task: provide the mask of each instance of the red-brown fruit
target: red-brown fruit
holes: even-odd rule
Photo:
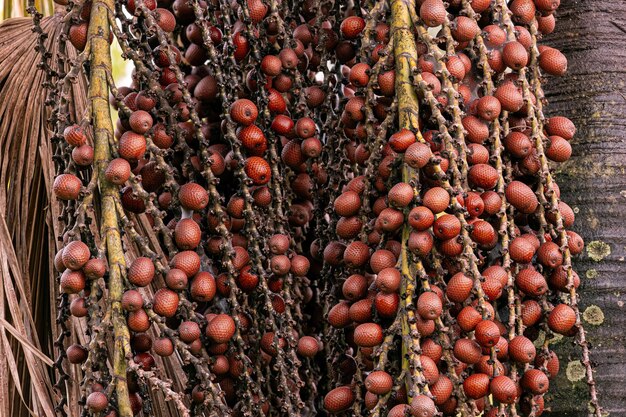
[[[441,315],[443,308],[442,302],[439,296],[434,292],[423,292],[419,297],[417,301],[417,311],[420,316],[425,319],[429,320],[433,320],[437,318]]]
[[[136,290],[128,290],[123,293],[122,299],[122,308],[129,312],[137,311],[143,307],[143,298],[140,292]]]
[[[253,102],[249,100],[244,98],[240,98],[234,102],[230,107],[230,116],[236,124],[237,123],[243,126],[248,126],[252,124],[256,119],[259,114],[259,111],[256,106]]]
[[[429,397],[425,395],[421,394],[413,398],[410,407],[410,412],[413,417],[434,417],[437,413],[437,409],[433,400]],[[432,394],[432,387],[431,392]]]
[[[485,396],[489,393],[489,389],[490,379],[488,375],[481,373],[477,373],[469,376],[464,380],[463,384],[463,388],[465,393],[469,398],[473,399],[477,399],[481,398]]]
[[[146,150],[146,140],[144,136],[131,131],[126,131],[121,137],[118,144],[118,149],[120,157],[129,161],[138,161],[144,157]]]
[[[549,314],[547,322],[550,329],[555,332],[564,335],[569,333],[573,327],[576,322],[576,314],[574,310],[569,306],[565,304],[557,304],[554,308]]]
[[[206,330],[206,334],[210,339],[216,343],[227,343],[232,338],[235,333],[235,323],[232,317],[226,314],[219,314],[210,320],[207,325]]]
[[[328,321],[333,327],[338,328],[343,328],[347,326],[351,323],[350,314],[350,305],[346,302],[340,302],[332,307],[328,314]]]
[[[408,218],[409,225],[418,231],[422,231],[426,230],[431,227],[434,222],[435,217],[432,211],[426,207],[422,206],[418,206],[413,208],[409,213]]]
[[[151,114],[143,110],[137,110],[132,112],[130,116],[128,121],[131,128],[135,133],[140,134],[144,134],[152,128],[153,124],[153,120]]]
[[[504,46],[502,56],[505,64],[510,68],[517,71],[526,66],[529,58],[528,53],[526,49],[521,43],[516,41],[513,41],[508,43]]]
[[[563,262],[563,255],[560,250],[559,246],[555,243],[550,241],[545,241],[539,248],[537,252],[537,258],[540,263],[544,266],[553,269],[559,267]]]
[[[154,294],[153,303],[153,309],[155,313],[160,315],[164,317],[173,317],[176,313],[178,306],[179,301],[179,297],[177,293],[169,289],[165,288],[161,288]]]
[[[536,369],[528,369],[524,374],[521,379],[521,383],[522,387],[533,394],[538,395],[545,393],[549,387],[549,380],[545,373],[540,370]]]
[[[466,140],[472,143],[482,144],[489,136],[489,128],[487,124],[482,120],[472,115],[467,116],[463,117],[462,122],[463,128],[468,132],[465,136]]]
[[[453,351],[455,357],[462,362],[468,364],[474,364],[478,362],[482,357],[482,352],[480,347],[475,341],[465,338],[459,338],[455,343]]]
[[[183,321],[178,328],[179,336],[182,341],[186,343],[191,343],[199,338],[201,334],[200,328],[196,322],[190,321]]]
[[[446,290],[446,294],[451,301],[462,303],[470,296],[474,284],[473,280],[460,271],[452,277],[448,283]]]
[[[547,73],[551,75],[557,76],[561,76],[565,74],[567,70],[567,58],[557,49],[548,47],[544,47],[541,51],[539,58],[539,64],[542,70]]]
[[[519,90],[517,86],[510,81],[506,81],[497,88],[494,95],[500,102],[503,110],[511,112],[516,112],[520,110],[524,104],[524,100],[522,94]]]
[[[83,362],[87,359],[88,353],[87,349],[82,346],[78,344],[71,344],[66,350],[66,354],[69,362],[73,364],[78,364]]]
[[[420,17],[423,21],[426,26],[431,27],[436,27],[442,25],[445,21],[447,14],[445,7],[442,0],[425,0],[421,5],[419,11]]]
[[[82,271],[74,271],[67,269],[62,273],[60,280],[60,286],[62,291],[67,294],[74,294],[78,293],[84,289],[86,284],[86,280],[84,275]]]
[[[557,162],[564,162],[568,160],[571,156],[572,152],[572,148],[569,142],[562,137],[553,135],[548,138],[550,143],[549,144],[545,151],[546,156],[551,160]]]
[[[71,43],[78,51],[82,51],[85,49],[87,41],[88,26],[88,22],[83,22],[76,25],[70,26],[69,32],[68,36]]]
[[[499,340],[500,336],[500,332],[499,328],[496,323],[490,320],[482,320],[476,325],[475,330],[475,335],[476,339],[481,346],[487,347],[491,347],[496,345]]]
[[[103,392],[95,391],[88,395],[85,404],[88,409],[93,413],[99,413],[103,411],[108,407],[109,403],[107,396]]]
[[[444,404],[450,397],[452,393],[453,387],[453,383],[448,377],[444,375],[440,375],[437,381],[432,385],[430,387],[431,394],[433,395],[435,404],[440,405]]]
[[[128,313],[127,322],[129,329],[135,332],[143,332],[147,331],[150,327],[150,319],[146,312],[142,309]]]
[[[209,200],[207,191],[203,187],[198,184],[194,183],[186,183],[180,187],[178,195],[181,205],[185,208],[191,210],[200,210],[204,209],[207,205]]]
[[[379,272],[376,278],[376,285],[378,289],[386,293],[395,293],[399,288],[401,281],[401,275],[399,271],[394,267],[389,267],[391,268],[386,268],[380,271]]]
[[[158,355],[164,357],[172,355],[174,351],[174,346],[172,342],[169,338],[165,337],[163,338],[159,338],[154,341],[153,346],[153,351]]]
[[[74,148],[72,151],[72,160],[79,166],[84,167],[89,166],[93,163],[94,155],[94,149],[89,145],[85,144]]]
[[[62,256],[62,260],[65,267],[71,270],[75,271],[81,269],[88,261],[90,257],[90,251],[88,246],[84,243],[80,241],[72,241],[67,244],[63,250]]]
[[[548,289],[547,283],[542,274],[538,272],[533,268],[527,268],[519,271],[515,279],[515,283],[519,289],[527,295],[535,297],[544,294]]]
[[[69,201],[67,200],[75,200],[78,198],[80,191],[82,187],[82,183],[79,178],[72,174],[61,174],[55,178],[53,186],[53,190],[58,199]]]
[[[350,386],[342,386],[332,390],[325,395],[324,400],[324,407],[328,412],[333,413],[339,413],[348,410],[353,404],[355,399],[355,395]]]
[[[518,396],[518,391],[515,382],[508,377],[503,375],[499,375],[492,380],[490,384],[490,391],[494,398],[501,403],[508,404],[513,404]]]
[[[365,323],[361,324],[355,328],[353,338],[356,345],[362,347],[374,347],[382,343],[383,337],[383,331],[379,324],[372,323]]]
[[[335,199],[334,206],[335,211],[338,215],[346,217],[356,215],[361,207],[361,200],[359,196],[356,192],[352,191],[346,191],[340,195]]]
[[[468,179],[471,185],[475,187],[481,188],[487,190],[493,189],[496,185],[498,180],[498,173],[496,169],[490,165],[486,164],[476,164],[471,167],[468,174]]]
[[[252,180],[253,184],[258,185],[262,185],[268,183],[271,177],[271,170],[269,165],[267,161],[259,156],[253,156],[246,159],[245,164],[245,172],[248,177]]]
[[[509,246],[509,252],[511,257],[515,262],[522,263],[530,263],[535,253],[535,249],[531,241],[527,239],[522,236],[518,236],[512,240]]]
[[[488,95],[483,97],[478,100],[476,106],[477,114],[483,119],[487,121],[492,121],[498,118],[501,112],[501,105],[498,99],[492,96]]]
[[[571,140],[574,136],[576,132],[576,128],[572,121],[568,118],[563,116],[555,116],[548,119],[545,128],[548,135],[554,135],[559,136],[567,140]]]
[[[194,300],[202,302],[206,302],[211,301],[214,297],[216,293],[216,286],[215,279],[211,273],[201,271],[196,274],[191,284],[190,290],[191,296]]]
[[[441,213],[447,209],[450,203],[450,196],[448,192],[444,188],[440,187],[433,187],[426,191],[424,195],[422,200],[422,204],[435,214]]]
[[[506,136],[503,142],[506,150],[513,156],[517,158],[523,158],[529,155],[533,147],[529,137],[523,133],[519,132],[513,131]]]
[[[366,378],[364,382],[365,387],[368,391],[378,395],[384,395],[391,391],[393,384],[393,378],[387,372],[378,370],[370,373]]]
[[[341,21],[340,29],[345,39],[355,39],[358,37],[365,27],[365,22],[363,18],[356,16],[351,16]]]
[[[453,215],[449,214],[443,214],[434,222],[433,227],[433,233],[438,239],[445,240],[451,239],[459,235],[461,228],[461,224],[457,217]]]
[[[411,167],[415,169],[420,169],[426,166],[432,156],[432,152],[429,146],[423,143],[415,142],[410,145],[406,150],[404,156],[404,162]]]
[[[369,79],[369,74],[370,66],[366,63],[356,63],[351,69],[349,75],[349,81],[353,84],[358,87],[364,87],[368,85]]]
[[[266,75],[272,77],[277,75],[281,73],[282,69],[282,64],[281,60],[278,56],[272,55],[265,55],[262,59],[260,65],[261,71]]]
[[[137,286],[142,287],[149,285],[152,281],[154,277],[155,272],[155,268],[153,263],[151,259],[144,257],[139,257],[134,260],[131,264],[129,269],[127,275],[129,282]]]
[[[201,231],[197,222],[190,218],[182,219],[178,221],[174,230],[174,236],[177,247],[182,250],[186,250],[195,249],[199,245],[201,238]]]
[[[472,40],[480,32],[480,28],[474,19],[464,16],[459,16],[453,20],[451,30],[452,28],[452,37],[459,42],[466,42]]]
[[[131,171],[131,167],[129,163],[126,159],[120,158],[116,158],[110,161],[105,171],[105,178],[113,184],[117,185],[121,185],[125,183],[130,177]]]
[[[308,336],[303,336],[298,340],[297,351],[298,354],[304,357],[312,358],[318,353],[320,348],[318,341],[314,337]]]
[[[368,284],[367,279],[363,275],[357,274],[353,274],[346,279],[343,284],[342,289],[342,293],[347,300],[352,301],[358,300],[362,298],[367,294]]]
[[[181,251],[172,258],[169,265],[173,268],[179,269],[186,273],[188,278],[194,276],[200,269],[200,258],[196,252],[190,251]]]
[[[407,129],[402,129],[395,133],[390,137],[388,142],[394,152],[402,153],[406,151],[410,146],[416,142],[416,138],[414,133]]]
[[[506,200],[519,211],[525,214],[531,214],[537,209],[538,203],[537,197],[531,188],[527,185],[519,181],[513,181],[507,185],[505,192]]]
[[[509,355],[514,361],[522,363],[530,363],[535,360],[536,353],[536,349],[532,341],[526,337],[521,335],[515,337],[509,341],[508,348]]]
[[[72,146],[78,147],[86,144],[87,140],[87,137],[83,129],[78,125],[74,124],[66,127],[63,133],[64,138],[67,143]]]

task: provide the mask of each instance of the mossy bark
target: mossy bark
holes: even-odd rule
[[[576,124],[578,131],[572,142],[574,151],[571,160],[557,168],[556,178],[561,188],[563,200],[575,210],[577,219],[573,229],[585,238],[586,252],[575,259],[574,266],[582,281],[580,292],[580,309],[591,347],[591,358],[594,365],[600,404],[609,415],[626,415],[626,397],[623,393],[623,384],[626,380],[626,343],[626,261],[626,151],[626,2],[601,0],[587,1],[563,0],[557,14],[556,31],[541,42],[557,48],[567,55],[569,66],[567,75],[560,78],[550,77],[545,84],[548,116],[557,115],[567,116]],[[580,350],[563,339],[554,345],[561,358],[561,372],[556,381],[552,381],[551,396],[552,415],[567,416],[586,416],[588,396],[585,380],[577,370]]]
[[[129,417],[133,415],[129,400],[129,394],[126,378],[126,355],[130,353],[129,342],[129,331],[122,311],[121,300],[124,291],[123,276],[125,272],[125,261],[119,227],[116,205],[119,199],[119,187],[106,180],[104,173],[111,157],[110,145],[113,141],[114,133],[109,104],[109,87],[108,80],[112,69],[109,39],[109,14],[114,12],[114,0],[94,0],[92,6],[88,35],[90,46],[90,74],[89,95],[95,147],[94,151],[95,169],[94,175],[98,175],[98,182],[100,195],[101,219],[103,236],[106,241],[106,253],[109,267],[108,294],[115,339],[112,363],[118,412],[119,417]]]

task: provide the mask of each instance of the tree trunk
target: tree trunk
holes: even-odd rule
[[[557,29],[542,42],[557,48],[567,56],[569,64],[568,74],[561,78],[550,78],[546,84],[546,97],[549,103],[547,116],[562,115],[570,117],[579,129],[573,141],[573,157],[559,169],[557,178],[561,187],[563,200],[570,204],[577,214],[574,230],[584,237],[587,249],[575,262],[575,267],[581,278],[581,313],[591,347],[591,358],[594,364],[600,403],[604,410],[612,415],[626,415],[626,400],[623,385],[626,380],[625,345],[626,333],[626,209],[626,62],[626,1],[596,0],[562,0],[557,17]],[[552,415],[587,416],[587,389],[583,372],[579,362],[580,349],[568,343],[557,343],[557,349],[562,357],[560,374],[549,391],[553,394]]]

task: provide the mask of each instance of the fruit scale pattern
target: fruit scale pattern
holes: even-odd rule
[[[565,73],[568,61],[559,51],[539,42],[555,28],[559,0],[380,0],[371,2],[250,0],[95,0],[80,2],[58,0],[67,7],[67,40],[53,56],[38,42],[47,79],[57,174],[53,192],[62,205],[63,230],[54,266],[58,274],[59,305],[56,371],[59,415],[68,415],[66,379],[79,383],[81,415],[116,416],[153,415],[154,409],[167,407],[172,416],[432,416],[437,415],[540,416],[545,408],[544,396],[560,365],[548,342],[557,335],[576,338],[589,383],[591,415],[601,416],[576,291],[581,282],[570,261],[584,249],[583,239],[572,230],[575,212],[561,199],[552,166],[570,159],[576,128],[566,116],[544,117],[542,83]],[[70,120],[65,92],[82,72],[90,82],[90,113],[82,120]],[[110,70],[109,43],[115,38],[134,67],[131,86],[116,86]],[[66,47],[79,50],[78,60],[67,59]],[[117,112],[117,126],[111,124],[108,105]]]

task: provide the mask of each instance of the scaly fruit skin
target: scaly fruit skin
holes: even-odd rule
[[[343,386],[334,389],[326,394],[324,401],[324,407],[328,412],[333,413],[339,413],[345,411],[351,407],[354,402],[355,398],[355,394],[349,386]]]
[[[72,174],[61,174],[55,178],[53,186],[53,190],[55,194],[59,199],[64,200],[76,200],[79,196],[82,186],[82,182],[79,178]]]

